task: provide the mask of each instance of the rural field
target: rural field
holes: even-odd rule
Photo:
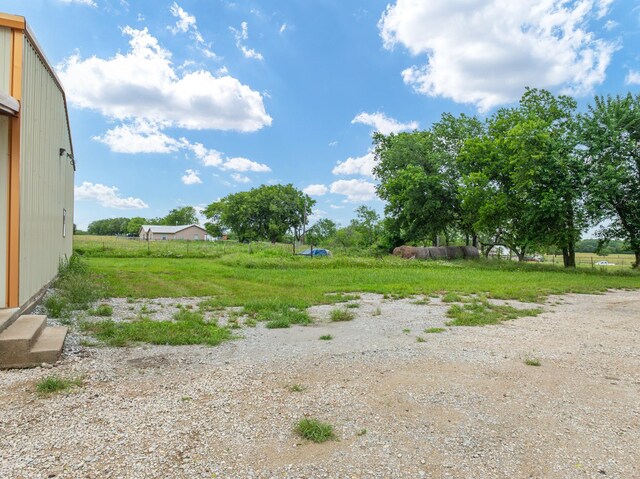
[[[338,253],[329,258],[293,257],[288,245],[163,242],[153,244],[123,239],[79,237],[74,245],[80,259],[68,262],[40,309],[70,329],[63,358],[55,367],[0,373],[0,477],[191,478],[439,477],[464,478],[628,478],[640,476],[640,410],[637,399],[640,392],[640,275],[629,268],[580,268],[570,272],[551,264],[521,264],[506,261],[430,262]]]

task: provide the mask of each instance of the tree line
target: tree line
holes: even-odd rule
[[[102,219],[94,221],[88,225],[86,233],[92,235],[138,235],[141,225],[166,225],[173,226],[178,225],[199,224],[195,208],[191,206],[187,206],[172,209],[166,216],[158,218],[147,218],[139,217],[127,218],[123,217]]]
[[[444,114],[429,130],[386,135],[374,134],[374,151],[377,162],[374,173],[379,182],[376,193],[386,201],[384,227],[385,240],[390,247],[402,244],[436,244],[456,236],[463,236],[467,243],[488,249],[497,244],[505,244],[522,259],[530,252],[556,248],[562,251],[565,266],[574,268],[576,247],[582,231],[599,223],[598,238],[604,243],[612,239],[624,240],[636,257],[636,267],[640,262],[640,96],[597,97],[586,113],[578,114],[576,100],[566,95],[555,96],[546,90],[527,89],[517,106],[498,110],[483,121],[473,116]]]

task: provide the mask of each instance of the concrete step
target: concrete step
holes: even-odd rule
[[[0,332],[7,328],[13,321],[18,314],[20,310],[19,308],[9,308],[5,309],[0,309]]]
[[[15,330],[13,325],[0,335],[0,369],[34,367],[44,363],[55,363],[60,357],[67,332],[67,327],[46,327],[46,316],[21,316],[15,323],[21,322]],[[33,334],[30,341],[25,339],[29,334]],[[25,346],[30,343],[29,349]]]
[[[11,367],[30,367],[39,365],[43,363],[55,363],[60,357],[64,344],[65,339],[68,329],[62,325],[58,327],[46,327],[42,332],[30,351],[27,360],[18,366]]]

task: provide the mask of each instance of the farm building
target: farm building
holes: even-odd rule
[[[31,307],[57,273],[60,259],[72,255],[74,174],[75,166],[65,95],[59,80],[23,17],[0,13],[0,222],[3,226],[0,236],[0,367],[35,364],[57,358],[66,332],[66,328],[45,328],[47,319],[43,316],[19,316]]]
[[[200,226],[195,224],[189,225],[179,225],[175,226],[155,225],[142,225],[139,232],[139,236],[141,240],[149,241],[162,240],[193,240],[198,241],[205,240],[209,240],[210,238],[206,230]]]

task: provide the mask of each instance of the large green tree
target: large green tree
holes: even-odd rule
[[[331,238],[335,236],[337,231],[337,226],[335,222],[327,218],[320,219],[306,231],[306,240],[310,243],[314,245],[326,243]]]
[[[110,235],[127,234],[127,227],[129,220],[128,218],[118,217],[120,218],[112,218],[97,220],[90,223],[87,229],[88,234],[93,235]]]
[[[231,194],[209,205],[203,212],[209,221],[204,225],[211,234],[218,234],[225,230],[231,230],[238,236],[239,241],[268,240],[272,242],[282,241],[289,232],[297,239],[299,239],[311,213],[315,201],[289,184],[287,185],[263,185],[248,191]]]
[[[185,206],[183,207],[175,208],[170,211],[166,216],[160,219],[161,224],[170,226],[183,225],[199,224],[199,221],[197,217],[197,213],[194,207],[190,206]]]
[[[590,106],[587,114],[581,118],[581,136],[585,148],[584,155],[588,168],[588,195],[587,204],[592,218],[596,221],[609,220],[603,223],[599,232],[602,239],[616,238],[625,240],[634,252],[636,260],[635,267],[640,267],[640,95],[629,94],[623,97],[619,96],[596,97],[595,104]]]

